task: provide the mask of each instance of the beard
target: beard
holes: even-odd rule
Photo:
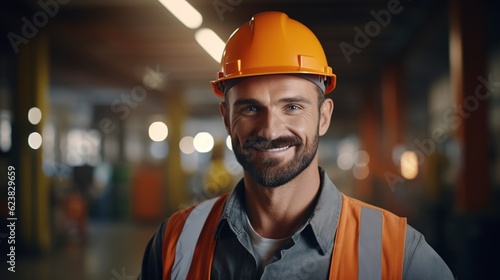
[[[242,147],[233,142],[233,150],[237,160],[243,168],[256,182],[265,187],[274,188],[286,184],[297,176],[309,166],[316,155],[320,136],[316,133],[312,143],[308,146],[304,146],[303,142],[298,136],[291,136],[281,137],[273,140],[269,140],[262,138],[253,138],[245,141]],[[254,150],[261,150],[279,148],[288,146],[296,150],[296,156],[288,162],[278,158],[269,158],[255,159]]]

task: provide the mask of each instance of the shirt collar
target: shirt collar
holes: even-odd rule
[[[320,187],[320,193],[313,213],[306,224],[296,234],[302,232],[304,228],[311,227],[315,239],[324,254],[331,251],[333,246],[335,234],[338,224],[342,203],[342,197],[340,192],[333,183],[321,167],[319,169],[321,178]],[[239,238],[244,231],[244,222],[246,217],[244,199],[245,195],[243,178],[238,183],[229,197],[224,208],[217,227],[217,236],[226,223]]]
[[[334,239],[338,224],[342,205],[342,197],[340,192],[336,187],[321,167],[320,169],[321,183],[320,190],[320,194],[314,211],[308,223],[309,223],[311,227],[317,242],[324,253],[330,252],[333,247]]]
[[[221,216],[219,220],[217,228],[216,235],[218,235],[224,224],[228,223],[228,225],[236,235],[238,238],[244,231],[244,219],[246,219],[245,205],[244,201],[245,195],[244,185],[244,181],[245,180],[241,179],[231,193],[227,200],[225,205]]]

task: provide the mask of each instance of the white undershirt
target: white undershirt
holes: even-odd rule
[[[252,246],[254,253],[258,266],[259,275],[261,275],[264,268],[268,263],[272,257],[280,248],[283,244],[289,240],[289,238],[277,239],[265,238],[259,235],[253,228],[247,215],[246,220],[246,230],[250,237]]]

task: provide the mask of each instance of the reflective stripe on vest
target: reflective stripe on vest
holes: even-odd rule
[[[163,270],[163,279],[209,279],[215,246],[214,233],[228,195],[224,195],[220,197],[205,201],[197,205],[175,213],[169,218],[163,240],[162,256]]]
[[[203,226],[204,225],[210,211],[218,198],[213,198],[197,205],[191,212],[185,222],[178,241],[176,247],[175,259],[172,270],[172,279],[186,279],[192,261],[195,248]]]
[[[342,195],[342,208],[336,235],[335,239],[333,255],[330,270],[330,279],[401,279],[403,274],[404,249],[406,230],[406,218],[401,218],[385,210]]]
[[[371,208],[363,207],[361,209],[361,220],[358,244],[358,279],[380,279],[378,276],[382,277],[382,212]]]
[[[397,216],[385,210],[342,195],[342,207],[331,260],[329,279],[401,279],[403,272],[403,264],[406,227],[406,219]],[[215,248],[214,234],[228,194],[219,198],[204,202],[194,207],[176,213],[169,219],[163,241],[163,279],[209,279]]]

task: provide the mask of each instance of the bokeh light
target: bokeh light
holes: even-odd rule
[[[404,178],[410,180],[415,178],[418,174],[418,158],[415,152],[411,151],[405,151],[401,156],[400,165],[401,169],[401,173]]]
[[[180,150],[185,154],[192,154],[195,150],[193,142],[194,138],[190,136],[185,136],[180,140],[179,145]]]
[[[361,180],[365,179],[368,177],[369,173],[369,169],[367,165],[362,165],[364,166],[355,166],[353,169],[353,175],[356,179]]]
[[[28,137],[28,143],[30,147],[31,148],[35,150],[39,149],[41,147],[42,143],[42,136],[37,132],[32,132]]]
[[[168,128],[166,124],[162,122],[158,121],[157,122],[153,122],[149,127],[149,136],[153,141],[158,142],[163,141],[167,138],[168,134]]]
[[[36,107],[32,107],[28,112],[28,119],[31,124],[36,125],[41,121],[42,117],[42,113],[40,109]]]
[[[369,164],[370,158],[369,153],[363,150],[360,150],[355,153],[353,157],[354,165],[359,166],[365,166]]]
[[[210,133],[206,132],[199,132],[194,138],[193,142],[195,150],[201,153],[205,153],[211,151],[214,146],[214,139],[212,135]]]
[[[231,136],[228,135],[226,139],[226,146],[227,146],[229,150],[232,150],[232,143]]]
[[[341,170],[348,170],[352,168],[354,163],[354,160],[352,154],[346,152],[339,154],[339,156],[337,158],[337,164]]]

